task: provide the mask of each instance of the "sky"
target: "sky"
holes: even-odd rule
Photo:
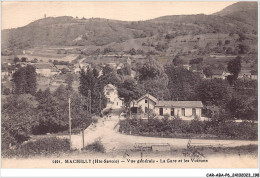
[[[47,17],[69,16],[83,18],[81,17],[90,18],[95,17],[110,19],[130,21],[146,20],[151,19],[162,16],[169,15],[199,14],[211,14],[217,12],[230,5],[236,2],[233,1],[221,2],[222,1],[214,2],[213,1],[207,2],[183,2],[185,1],[175,2],[164,1],[158,2],[149,2],[145,1],[139,2],[135,1],[129,2],[83,2],[71,2],[67,1],[63,2],[17,2],[2,2],[2,15],[2,29],[7,29],[21,27],[26,25],[36,20],[44,18],[45,13]]]

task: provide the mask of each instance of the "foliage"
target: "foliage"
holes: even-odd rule
[[[180,66],[184,63],[183,62],[180,58],[179,55],[177,55],[173,58],[172,63],[174,66]]]
[[[86,109],[90,109],[88,107],[91,102],[91,113],[96,113],[100,114],[103,109],[106,105],[106,99],[103,92],[103,89],[106,84],[106,82],[104,82],[112,76],[110,75],[112,72],[103,71],[103,73],[102,77],[97,78],[99,77],[96,74],[95,76],[94,70],[89,69],[86,72],[82,70],[80,73],[80,82],[79,91],[82,96],[85,97],[84,106]],[[108,71],[111,68],[107,68]],[[106,81],[108,82],[111,80]],[[90,99],[91,96],[91,101]]]
[[[177,68],[172,65],[169,65],[165,67],[166,69],[166,75],[167,73],[169,79],[168,88],[170,95],[170,100],[192,100],[196,99],[196,92],[195,94],[196,85],[201,82],[199,75],[195,74],[192,72],[185,69],[181,67],[177,67]]]
[[[54,60],[53,63],[55,65],[69,65],[69,62],[67,61],[62,61]]]
[[[126,79],[123,83],[118,86],[118,91],[119,97],[120,97],[124,98],[124,102],[127,107],[129,107],[131,101],[137,99],[142,95],[144,94],[144,90],[142,89],[142,85],[136,84],[134,80],[130,78],[128,79]]]
[[[167,98],[168,96],[168,87],[167,89],[168,81],[168,76],[167,76],[163,67],[157,60],[152,59],[148,59],[145,63],[137,65],[138,77],[138,81],[140,85],[143,85],[142,89],[143,88],[146,90],[145,93],[149,93],[158,98],[159,99]]]
[[[68,90],[72,90],[72,84],[74,80],[74,76],[70,73],[68,73],[67,75],[66,73],[65,83],[67,83],[67,88]]]
[[[201,101],[205,104],[208,105],[225,106],[225,104],[227,104],[230,99],[232,94],[232,90],[230,89],[229,85],[225,80],[219,79],[213,79],[209,80],[204,80],[199,83],[196,87],[195,91],[196,95],[196,98]]]
[[[29,93],[32,95],[34,95],[36,91],[37,87],[36,76],[36,72],[34,67],[30,65],[25,66],[27,67],[22,67],[17,70],[13,75],[13,79],[15,86],[15,90],[13,91],[17,94],[20,94]]]
[[[232,117],[241,119],[245,120],[257,120],[258,112],[257,98],[249,98],[248,96],[234,95],[230,101],[228,105],[229,111],[230,109],[231,115]]]
[[[210,66],[208,66],[204,68],[203,71],[203,72],[207,78],[212,77],[213,74],[212,69]]]
[[[91,151],[104,153],[105,152],[105,148],[101,142],[102,141],[97,140],[99,141],[92,142],[94,143],[87,145],[88,146],[84,147],[84,150],[88,150]]]
[[[29,94],[25,94],[21,95],[9,95],[6,100],[2,104],[2,139],[5,140],[5,144],[9,145],[11,142],[11,144],[20,143],[28,139],[28,135],[33,132],[32,131],[32,127],[37,124],[36,113],[37,102],[36,102],[34,97]]]
[[[14,62],[15,64],[21,61],[20,60],[18,57],[14,57]]]
[[[54,137],[51,137],[47,138],[41,138],[35,141],[29,141],[18,146],[19,147],[13,150],[6,150],[3,152],[3,156],[6,157],[28,157],[42,155],[47,156],[45,155],[50,155],[58,153],[65,152],[70,150],[70,144],[69,139],[65,139]]]
[[[204,121],[200,121],[198,118],[193,120],[189,122],[188,121],[184,121],[178,118],[168,119],[166,116],[162,119],[151,119],[147,122],[139,119],[127,119],[123,121],[120,121],[119,131],[128,134],[133,134],[150,136],[169,137],[175,137],[178,135],[182,134],[182,136],[186,137],[191,134],[207,134],[212,136],[212,137],[216,136],[219,138],[225,139],[229,138],[234,139],[257,139],[258,135],[257,124],[245,121],[240,123],[236,123],[232,121],[226,121],[222,118],[217,120]],[[241,133],[241,129],[243,130]]]
[[[189,62],[189,64],[199,64],[203,62],[203,58],[194,58],[196,59],[191,59]]]
[[[231,59],[228,63],[228,64],[227,68],[230,73],[234,76],[234,80],[236,80],[238,76],[239,72],[240,74],[241,68],[241,57],[239,56],[235,57],[237,58]]]

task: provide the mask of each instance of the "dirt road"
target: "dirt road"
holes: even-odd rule
[[[118,132],[116,128],[120,118],[117,114],[113,114],[108,117],[103,118],[98,121],[99,122],[90,126],[84,131],[84,136],[85,140],[84,146],[94,142],[96,140],[100,140],[106,148],[106,152],[117,150],[126,149],[132,149],[136,143],[149,143],[157,144],[166,143],[170,144],[173,149],[186,149],[187,145],[189,139],[167,138],[149,137],[129,135],[125,135]],[[248,145],[252,144],[257,146],[258,142],[256,141],[234,140],[216,140],[196,139],[192,139],[191,145],[201,146],[224,147],[232,147]],[[83,147],[82,140],[82,135],[81,134],[77,135],[72,135],[72,147],[79,149]]]

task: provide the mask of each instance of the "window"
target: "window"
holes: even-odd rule
[[[174,116],[174,108],[171,108],[171,116]]]
[[[185,116],[185,108],[182,108],[182,116]]]
[[[192,115],[195,116],[196,114],[196,109],[194,108],[192,108]]]
[[[163,115],[163,108],[159,108],[159,113],[162,117]]]
[[[147,99],[146,101],[145,99],[145,103],[148,103]]]
[[[145,113],[148,113],[148,109],[149,108],[145,107]]]

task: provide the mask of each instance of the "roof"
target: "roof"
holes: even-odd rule
[[[177,107],[192,108],[202,108],[203,106],[202,102],[200,101],[158,101],[158,104],[157,102],[156,107],[164,106],[173,107]]]
[[[138,102],[143,99],[146,98],[148,98],[156,103],[159,101],[155,98],[155,97],[150,94],[146,94],[142,96],[137,100],[136,101]]]
[[[56,68],[60,70],[64,69],[64,68],[68,70],[71,70],[65,65],[55,65]]]
[[[248,70],[244,69],[246,70],[241,70],[240,73],[241,75],[246,74],[251,75],[251,70]]]
[[[215,75],[222,75],[224,71],[223,70],[219,70],[215,69],[216,70],[212,70],[212,74]]]
[[[37,69],[51,69],[52,68],[50,64],[48,63],[36,63],[32,65]]]
[[[110,84],[108,84],[104,87],[107,88],[111,88],[117,90],[117,89],[114,85]]]

